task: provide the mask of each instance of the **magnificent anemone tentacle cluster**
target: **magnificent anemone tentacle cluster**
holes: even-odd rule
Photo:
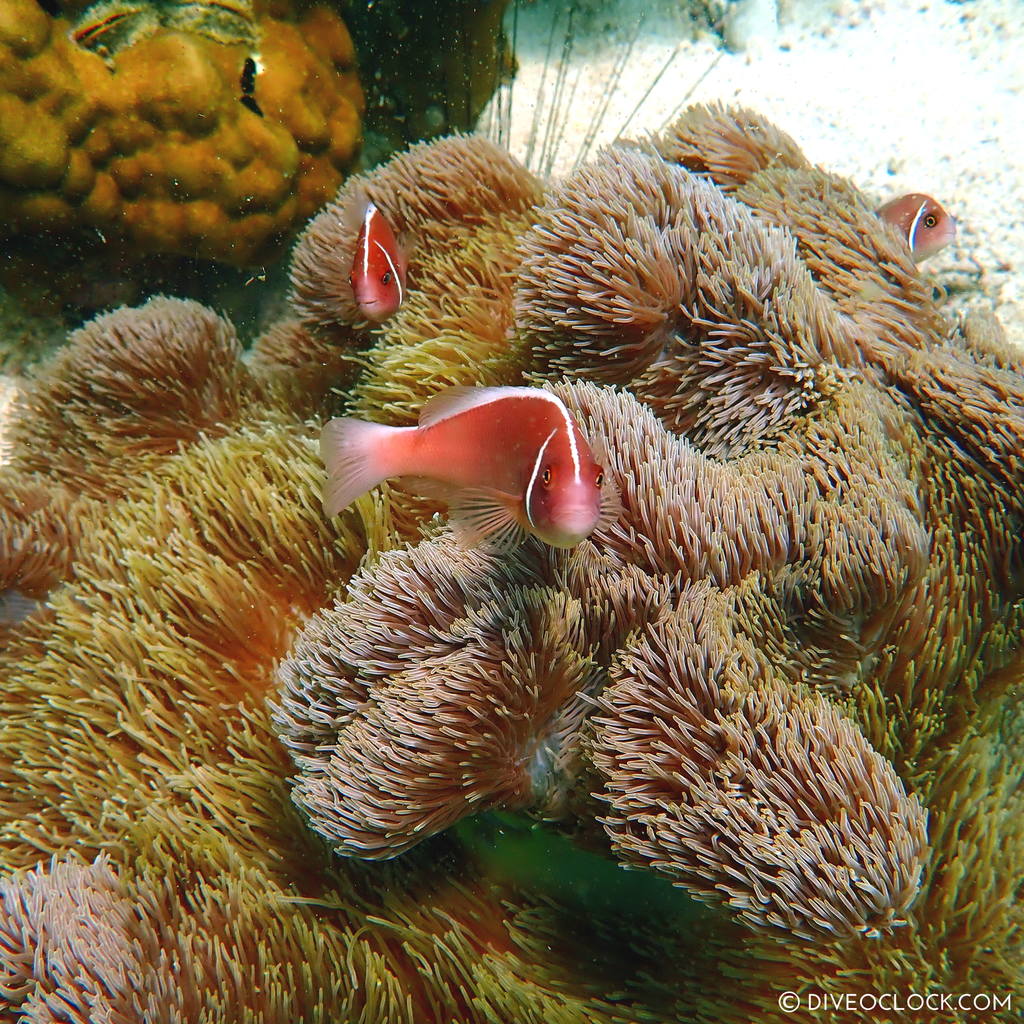
[[[347,853],[369,857],[392,857],[475,810],[497,805],[538,807],[545,814],[557,813],[563,803],[579,726],[589,707],[585,700],[596,683],[596,667],[583,634],[584,611],[572,596],[530,581],[537,571],[527,563],[500,565],[484,554],[462,552],[447,538],[419,546],[414,562],[398,550],[384,555],[373,580],[354,579],[349,602],[332,614],[314,619],[282,671],[289,683],[282,720],[283,738],[306,773],[294,797],[312,814],[320,830]],[[410,646],[424,653],[425,662],[417,669],[402,670]],[[332,756],[341,744],[347,753],[343,759]]]
[[[807,986],[832,995],[921,990],[1024,992],[1019,966],[1024,835],[1018,719],[1006,707],[1024,672],[1020,360],[989,324],[944,322],[904,247],[852,185],[808,165],[791,139],[750,112],[696,107],[653,144],[612,149],[547,192],[498,148],[468,136],[422,146],[346,187],[295,248],[291,310],[243,362],[231,326],[204,308],[164,298],[96,320],[24,390],[0,510],[0,585],[23,587],[40,609],[8,627],[0,653],[0,852],[0,987],[18,1014],[149,1021],[244,1017],[266,1024],[303,1020],[567,1022],[813,1020],[779,1010],[778,993]],[[529,382],[557,389],[598,451],[617,492],[613,516],[575,550],[558,552],[531,541],[512,554],[459,548],[433,503],[389,483],[329,523],[322,518],[315,424],[341,388],[354,415],[403,424],[447,384]],[[470,815],[489,807],[522,810],[665,889],[634,907],[613,883],[538,895],[527,865],[515,885],[482,869]],[[372,331],[343,300],[355,238],[341,214],[370,194],[410,242],[409,297],[392,319]],[[679,907],[668,881],[705,903]]]
[[[710,899],[722,899],[757,925],[780,924],[800,934],[848,934],[890,925],[914,897],[925,842],[923,813],[889,766],[823,698],[793,691],[803,667],[793,650],[801,621],[815,603],[855,618],[889,618],[926,567],[928,539],[912,515],[904,464],[872,439],[887,407],[867,412],[871,396],[838,408],[837,423],[810,436],[825,446],[823,459],[805,443],[721,466],[666,429],[629,395],[575,383],[559,390],[596,445],[608,454],[608,470],[622,497],[620,519],[568,557],[528,547],[515,558],[458,549],[448,535],[387,554],[352,581],[345,601],[313,618],[281,672],[284,689],[278,724],[302,774],[293,795],[320,832],[347,855],[390,858],[470,812],[491,806],[529,807],[542,817],[563,813],[586,757],[599,795],[611,805],[603,821],[613,846],[625,860],[653,865]],[[847,470],[874,481],[873,488],[823,487],[835,438],[860,428],[867,437],[846,447]],[[761,647],[774,632],[770,659]],[[825,674],[806,681],[824,687]],[[819,737],[808,749],[802,735]]]
[[[607,383],[625,384],[656,409],[668,429],[688,435],[711,452],[730,454],[777,436],[817,403],[823,384],[817,376],[823,362],[855,366],[860,359],[849,327],[816,284],[787,232],[771,229],[705,179],[684,173],[655,155],[626,149],[609,151],[556,188],[522,243],[523,263],[516,295],[517,324],[535,339],[535,359],[545,372],[569,372]]]
[[[222,432],[238,414],[249,375],[239,360],[241,349],[233,326],[200,303],[157,296],[138,309],[121,309],[99,317],[78,331],[21,398],[24,409],[13,428],[16,466],[26,471],[61,475],[67,484],[90,493],[110,493],[114,487],[113,473],[121,480],[139,475],[140,463],[161,458],[202,433]]]
[[[88,502],[75,503],[70,493],[61,488],[51,488],[29,477],[11,482],[0,494],[0,519],[4,524],[0,549],[0,642],[4,642],[26,617],[43,613],[46,597],[70,576],[84,526],[89,518]]]

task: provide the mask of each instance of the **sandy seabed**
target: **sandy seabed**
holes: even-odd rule
[[[959,307],[976,302],[996,311],[1013,338],[1024,339],[1024,0],[834,2],[829,0],[793,0],[782,2],[777,30],[763,23],[748,34],[744,49],[729,53],[709,31],[694,33],[684,0],[584,0],[574,14],[571,50],[559,96],[556,70],[565,40],[569,0],[512,3],[506,23],[510,33],[515,16],[519,73],[511,91],[511,121],[504,134],[511,151],[539,171],[562,176],[578,162],[597,112],[609,101],[588,153],[620,136],[635,137],[660,130],[686,103],[720,101],[750,106],[790,134],[813,162],[848,177],[878,202],[915,190],[935,196],[958,219],[957,243],[924,265]],[[490,134],[496,135],[498,108],[494,103],[484,119]]]

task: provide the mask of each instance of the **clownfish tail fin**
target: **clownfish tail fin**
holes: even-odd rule
[[[321,433],[320,452],[327,471],[327,479],[323,495],[324,512],[328,518],[332,518],[363,494],[393,475],[388,456],[388,442],[402,429],[343,416],[329,421]]]

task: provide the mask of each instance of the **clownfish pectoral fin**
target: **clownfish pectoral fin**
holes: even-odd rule
[[[392,475],[387,464],[384,450],[387,441],[400,428],[344,417],[330,420],[322,430],[320,445],[321,456],[327,471],[327,481],[324,489],[323,504],[325,515],[330,519],[356,499]]]
[[[912,220],[907,232],[907,242],[915,259],[920,259],[921,257],[917,239],[917,232],[928,205],[927,200],[920,203]]]
[[[510,551],[521,545],[528,535],[519,518],[520,501],[512,495],[490,488],[475,488],[459,490],[451,499],[449,522],[461,547],[474,547],[484,545],[493,550]]]

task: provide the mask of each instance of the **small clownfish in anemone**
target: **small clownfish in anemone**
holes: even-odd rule
[[[935,199],[924,194],[911,193],[890,201],[878,209],[877,214],[881,219],[894,226],[906,239],[916,263],[935,255],[953,241],[956,235],[956,222]]]
[[[349,279],[356,305],[361,315],[368,320],[379,323],[389,318],[399,309],[404,298],[407,269],[407,257],[404,246],[400,243],[387,219],[373,201],[367,198],[360,214],[361,221],[355,247],[352,269]]]
[[[395,427],[348,418],[332,419],[321,432],[321,454],[329,475],[324,494],[324,512],[331,518],[361,495],[390,477],[404,478],[417,492],[446,501],[450,507],[450,521],[463,547],[484,541],[507,550],[532,535],[554,547],[569,548],[583,541],[610,513],[605,473],[563,402],[547,390],[524,387],[452,387],[433,398],[422,408],[417,427]]]

